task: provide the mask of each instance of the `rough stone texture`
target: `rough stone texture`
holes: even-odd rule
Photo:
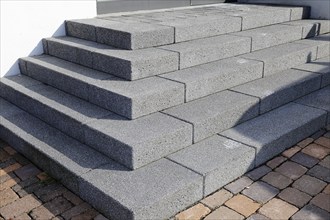
[[[85,142],[99,151],[130,168],[135,169],[165,156],[192,144],[192,125],[161,113],[156,113],[133,120],[126,120],[114,114],[106,117],[101,118],[94,122],[88,124],[88,128],[85,133]]]
[[[201,219],[211,212],[211,210],[202,204],[198,204],[180,213],[175,216],[175,220],[179,220],[196,219]]]
[[[180,82],[185,84],[186,100],[187,102],[205,96],[251,81],[262,77],[263,66],[262,62],[258,62],[256,61],[239,58],[230,58],[186,69],[177,71],[171,73],[160,75],[163,77],[176,81]]]
[[[320,145],[315,144],[311,144],[302,150],[302,152],[317,159],[322,159],[330,153],[330,149],[322,146]]]
[[[316,59],[317,51],[317,46],[312,46],[304,44],[294,43],[288,43],[253,52],[249,54],[243,55],[241,57],[249,59],[252,59],[264,62],[264,75],[266,76],[271,75],[284,70],[291,68],[300,64],[304,64],[305,63],[310,62]],[[296,41],[299,42],[301,41]]]
[[[282,25],[280,23],[279,25],[275,25],[258,28],[235,33],[232,35],[250,37],[252,38],[252,45],[251,50],[253,51],[262,49],[274,46],[281,44],[287,43],[301,39],[301,35],[302,27]]]
[[[237,220],[243,220],[244,218],[245,217],[232,210],[226,207],[222,206],[221,207],[217,209],[203,219],[206,220],[215,220],[213,219],[222,220],[234,219]]]
[[[252,184],[254,182],[249,178],[244,176],[225,186],[225,188],[234,194],[236,194],[240,192],[244,189]]]
[[[84,199],[92,203],[94,207],[101,211],[106,212],[109,217],[115,219],[156,219],[169,217],[175,214],[176,212],[201,199],[203,194],[202,189],[203,188],[201,176],[183,167],[165,159],[162,159],[158,161],[134,171],[128,171],[122,167],[112,163],[96,169],[82,176],[80,180],[80,196]],[[110,179],[113,181],[108,181]]]
[[[300,152],[296,154],[291,158],[291,160],[304,166],[310,168],[317,164],[319,161],[315,158],[303,153]]]
[[[127,81],[108,74],[80,66],[57,58],[44,55],[44,56],[24,58],[20,60],[27,63],[27,75],[48,84],[93,103],[103,107],[123,116],[132,119],[183,103],[184,99],[184,85],[179,83],[157,77],[151,77],[135,81]]]
[[[74,20],[66,21],[67,35],[94,41],[114,46],[121,48],[130,49],[138,49],[162,45],[169,44],[174,42],[174,28],[153,24],[148,23],[136,22],[133,24],[122,22],[117,22],[108,20],[98,19],[82,19],[78,20]]]
[[[302,176],[307,170],[306,168],[296,163],[289,161],[288,161],[284,163],[279,167],[274,170],[288,177],[293,180],[295,180]]]
[[[314,141],[314,139],[310,137],[308,138],[307,138],[303,140],[298,143],[297,144],[298,147],[303,148],[304,148]]]
[[[160,47],[162,49],[169,51],[173,51],[179,53],[180,57],[180,69],[182,69],[214,61],[246,53],[250,52],[251,39],[247,37],[241,37],[229,35],[221,35],[218,36],[179,43]]]
[[[317,59],[330,56],[330,34],[324,34],[326,35],[322,35],[312,38],[299,41],[299,43],[308,45],[312,47],[317,47],[317,55],[316,57]]]
[[[272,170],[268,167],[264,165],[262,166],[261,166],[257,168],[246,174],[246,176],[250,178],[255,181],[259,179],[271,171]]]
[[[169,156],[170,159],[191,169],[204,176],[204,196],[208,195],[246,172],[248,170],[254,167],[254,149],[226,138],[215,135]],[[222,168],[226,165],[226,169]],[[223,158],[220,161],[219,158]]]
[[[270,218],[271,219],[289,219],[292,215],[298,211],[298,208],[287,203],[279,199],[275,198],[274,198],[262,207],[259,211],[262,214]]]
[[[267,166],[271,168],[272,169],[276,168],[277,167],[287,160],[286,158],[282,156],[279,156],[267,162]]]
[[[328,156],[324,158],[319,164],[320,165],[326,168],[330,169],[330,156]]]
[[[286,22],[282,24],[286,25],[297,26],[302,28],[302,38],[307,38],[316,36],[320,34],[324,34],[330,32],[330,22],[327,20],[322,20],[308,19],[304,19],[306,20],[301,20]]]
[[[309,204],[299,211],[294,215],[293,215],[291,219],[293,220],[310,219],[318,219],[325,220],[329,218],[329,212],[326,212],[326,211],[319,208],[313,205]]]
[[[30,164],[28,165],[27,165],[16,170],[15,173],[21,180],[25,180],[35,175],[40,173],[41,172],[38,168],[31,164]]]
[[[259,214],[255,214],[251,215],[248,219],[247,217],[247,220],[271,220],[269,218],[263,215]]]
[[[190,102],[165,110],[164,112],[175,117],[192,124],[194,128],[194,141],[195,143],[201,140],[248,120],[257,116],[258,114],[259,100],[256,98],[241,94],[229,91],[223,91],[207,97]]]
[[[285,104],[296,99],[319,89],[321,81],[321,76],[317,74],[312,73],[298,70],[294,70],[290,69],[279,73],[238,86],[233,88],[233,90],[246,94],[260,98],[260,113],[262,114]]]
[[[210,209],[215,209],[221,206],[222,205],[233,196],[233,194],[224,189],[222,189],[218,191],[211,195],[210,195],[202,200],[201,199],[201,203],[205,204],[206,206],[212,208]]]
[[[319,74],[322,76],[321,87],[326,87],[324,86],[330,85],[330,57],[325,57],[321,59],[318,59],[310,63],[305,64],[294,67],[296,69],[312,72]]]
[[[291,103],[244,123],[226,131],[220,134],[248,145],[256,147],[256,165],[259,165],[278,154],[307,136],[312,134],[320,128],[324,126],[326,116],[324,111],[301,105],[293,104]]]
[[[253,183],[250,187],[244,190],[243,191],[242,193],[247,196],[256,201],[260,203],[265,203],[274,197],[279,193],[279,190],[268,184],[260,181]]]
[[[299,190],[307,193],[314,196],[323,190],[323,189],[326,185],[326,183],[316,178],[306,175],[304,175],[299,179],[294,182],[292,186],[297,189]]]
[[[178,53],[152,48],[130,51],[111,47],[75,38],[67,37],[59,37],[57,38],[53,38],[47,39],[49,52],[49,55],[55,56],[62,59],[98,70],[106,72],[128,80],[134,80],[176,70],[178,69]]]
[[[6,206],[6,205],[11,203],[18,199],[19,197],[17,195],[12,189],[8,188],[9,189],[6,189],[2,191],[0,191],[1,202],[0,203],[0,208]]]
[[[321,137],[317,139],[316,138],[315,143],[325,147],[330,148],[330,139],[325,137]]]
[[[279,189],[283,189],[290,185],[293,182],[289,178],[277,172],[271,172],[262,178],[262,180],[271,185]]]
[[[311,200],[311,204],[312,204],[321,208],[327,211],[328,212],[330,212],[330,205],[329,200],[330,202],[330,196],[329,194],[321,193],[319,194]]]
[[[237,195],[235,196],[225,203],[225,205],[237,212],[247,217],[256,212],[257,208],[258,210],[260,206],[261,205],[257,203],[243,195]]]
[[[330,183],[330,169],[326,168],[322,166],[317,165],[307,172],[307,174],[325,181],[328,183]]]
[[[277,196],[280,198],[285,201],[290,203],[297,207],[301,208],[309,202],[312,197],[305,193],[298,190],[290,187],[285,189]]]

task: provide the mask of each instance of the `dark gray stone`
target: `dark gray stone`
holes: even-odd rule
[[[294,155],[291,159],[291,160],[304,166],[310,168],[312,167],[319,162],[316,158],[310,156],[301,152],[298,152],[298,153]]]
[[[282,190],[283,189],[290,185],[292,182],[293,181],[289,178],[277,172],[270,172],[261,179],[265,182],[266,182],[271,185],[277,188]]]
[[[221,134],[234,140],[236,140],[249,146],[254,146],[256,149],[256,165],[259,165],[265,162],[301,140],[307,137],[325,125],[326,115],[325,111],[301,105],[291,103],[262,115],[249,121],[221,133]]]
[[[235,179],[254,167],[254,149],[239,143],[217,135],[216,135],[184,149],[169,156],[168,158],[200,174],[204,176],[204,196],[208,195]]]
[[[251,179],[245,176],[242,177],[227,185],[224,188],[228,190],[234,194],[236,194],[240,192],[244,189],[252,184],[254,182]]]
[[[271,171],[272,170],[268,167],[264,165],[262,166],[261,166],[257,168],[246,174],[246,176],[250,178],[255,181],[259,179]]]
[[[242,192],[245,195],[258,202],[263,204],[267,202],[277,195],[279,192],[279,190],[272,186],[266,183],[259,181],[254,183]]]
[[[163,112],[190,123],[194,125],[194,143],[213,135],[257,116],[259,108],[259,99],[230,91],[223,91],[210,96],[167,109]]]
[[[80,180],[80,195],[83,199],[88,201],[95,207],[108,217],[112,219],[159,219],[168,218],[188,206],[201,199],[203,195],[203,177],[188,169],[166,159],[162,159],[141,168],[133,171],[126,170],[115,164],[109,164],[98,168],[82,176]]]
[[[291,217],[292,220],[310,219],[314,219],[325,220],[329,219],[329,212],[325,211],[326,210],[321,209],[316,206],[310,204],[306,206]]]
[[[293,180],[295,180],[297,179],[306,173],[307,169],[304,167],[296,163],[289,161],[288,161],[284,163],[279,167],[274,170],[288,177]]]
[[[327,168],[323,166],[318,165],[314,167],[307,172],[307,174],[308,174],[312,176],[327,182],[328,183],[330,183],[330,169]]]
[[[323,189],[327,184],[324,182],[316,178],[312,177],[308,175],[304,175],[293,183],[292,186],[297,189],[301,191],[305,192],[312,196],[314,196],[321,192]]]
[[[324,158],[319,164],[320,165],[326,168],[330,169],[330,156],[328,156]]]
[[[234,87],[232,90],[260,98],[260,113],[262,114],[283,105],[303,96],[319,89],[321,81],[321,76],[317,74],[309,72],[298,70],[294,70],[290,69],[273,75],[244,84],[240,86]]]
[[[297,207],[301,208],[309,202],[312,198],[312,197],[305,193],[294,188],[289,187],[285,189],[277,196],[280,198],[285,201],[290,203]]]

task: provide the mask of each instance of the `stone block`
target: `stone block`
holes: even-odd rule
[[[288,25],[301,27],[302,29],[302,38],[308,38],[316,36],[322,34],[329,33],[330,31],[330,21],[328,20],[307,19],[306,19],[302,20],[301,20],[286,22],[282,24],[284,25]]]
[[[328,57],[330,56],[330,34],[325,34],[323,35],[322,35],[308,39],[303,40],[299,41],[299,43],[308,45],[312,47],[317,47],[317,54],[316,58],[318,59]]]
[[[239,143],[220,136],[215,135],[198,143],[186,148],[171,155],[168,158],[204,176],[204,196],[208,195],[230,182],[237,178],[249,170],[254,167],[254,149]]]
[[[233,88],[232,90],[249,95],[260,98],[260,113],[262,114],[292,101],[303,96],[319,89],[321,82],[321,76],[317,74],[309,72],[298,70],[294,70],[290,69],[282,72],[241,85]]]
[[[246,59],[236,58],[230,58],[228,59],[222,60],[186,69],[177,71],[170,73],[161,75],[162,77],[186,84],[185,85],[186,99],[187,102],[202,97],[242,84],[262,77],[263,66],[262,62],[255,61]]]
[[[210,96],[167,109],[163,112],[192,124],[194,128],[194,142],[197,142],[236,125],[255,117],[258,115],[259,105],[258,106],[259,100],[256,98],[241,94],[229,91],[223,91]]]
[[[322,127],[324,126],[326,117],[325,111],[291,103],[246,122],[226,131],[222,132],[221,135],[222,135],[245,144],[256,148],[256,165],[260,165],[283,151],[289,147],[312,134]]]

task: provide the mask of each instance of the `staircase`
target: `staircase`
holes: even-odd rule
[[[66,21],[67,36],[43,39],[44,55],[19,59],[21,75],[0,79],[0,138],[8,142],[32,161],[56,178],[111,219],[161,219],[168,218],[225,185],[254,167],[258,166],[319,129],[330,123],[330,20],[308,20],[309,7],[269,6],[237,4],[217,4],[209,6],[199,6],[187,8],[103,16],[98,18]]]

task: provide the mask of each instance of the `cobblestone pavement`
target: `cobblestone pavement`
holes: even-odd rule
[[[174,219],[180,220],[185,219],[225,220],[240,219],[258,220],[265,219],[287,219],[298,220],[319,219],[330,220],[330,131],[321,131],[306,139],[259,167],[253,170],[184,211],[175,215]],[[87,219],[103,220],[107,219],[89,205],[34,165],[8,145],[0,140],[0,219],[17,219],[21,220],[30,219],[74,219],[78,220]]]

